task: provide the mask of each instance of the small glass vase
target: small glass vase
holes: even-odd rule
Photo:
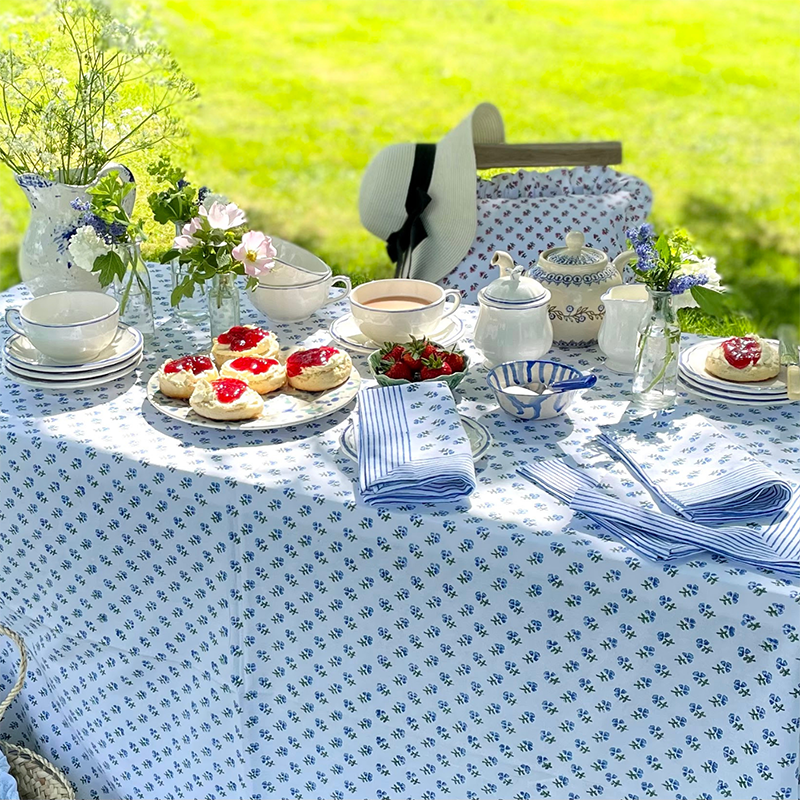
[[[212,340],[232,327],[240,325],[240,297],[239,288],[236,282],[236,275],[231,273],[221,273],[213,276],[210,287],[206,291],[208,314]]]
[[[152,301],[152,288],[148,268],[141,255],[138,243],[126,245],[120,254],[125,264],[125,272],[122,279],[115,278],[113,285],[113,293],[119,303],[119,320],[135,328],[141,332],[146,342],[151,343],[155,336],[155,328]]]
[[[204,283],[196,283],[194,287],[194,294],[190,297],[182,296],[177,306],[171,306],[174,314],[182,319],[192,323],[203,322],[208,316],[208,310]],[[182,281],[186,274],[188,269],[187,265],[181,265],[176,257],[170,262],[171,292]],[[176,236],[180,235],[181,227],[176,224]]]
[[[673,302],[673,295],[668,291],[657,291],[649,289],[650,309],[640,328],[632,388],[635,404],[649,410],[669,409],[675,404],[677,393],[678,360],[680,345],[680,326]]]

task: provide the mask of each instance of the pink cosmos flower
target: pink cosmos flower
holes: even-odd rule
[[[232,257],[244,265],[245,274],[256,277],[270,271],[273,265],[273,259],[277,253],[270,238],[259,231],[248,231],[243,235],[241,243],[232,250]]]
[[[243,224],[246,222],[246,217],[245,212],[234,203],[229,203],[225,205],[219,202],[215,202],[207,210],[202,204],[199,209],[199,214],[207,219],[210,226],[220,230],[228,230]]]

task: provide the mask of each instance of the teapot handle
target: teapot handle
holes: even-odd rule
[[[616,268],[622,278],[624,267],[631,261],[638,257],[637,256],[634,250],[626,250],[617,256],[612,262],[612,266]]]

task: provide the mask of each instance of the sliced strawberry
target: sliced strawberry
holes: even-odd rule
[[[394,379],[401,379],[411,381],[413,380],[413,371],[402,361],[398,361],[391,364],[391,366],[383,373],[388,377]]]

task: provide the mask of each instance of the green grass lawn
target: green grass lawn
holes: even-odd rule
[[[165,41],[203,94],[190,116],[191,136],[184,159],[193,178],[235,198],[265,230],[308,246],[337,269],[359,278],[388,275],[391,269],[382,244],[360,227],[357,211],[358,185],[365,163],[382,147],[395,141],[436,140],[480,100],[493,100],[504,114],[509,141],[623,140],[626,169],[646,179],[655,191],[655,223],[685,225],[717,260],[725,279],[763,331],[800,316],[800,126],[800,6],[792,0],[725,0],[512,2],[449,0],[318,1],[276,0],[232,4],[227,0],[155,0],[150,7]],[[0,287],[16,281],[16,250],[28,216],[25,202],[7,170],[0,171]],[[3,9],[24,13],[37,5],[32,0],[4,0]],[[148,160],[129,162],[141,179]],[[147,244],[152,252],[165,238],[157,232]]]

